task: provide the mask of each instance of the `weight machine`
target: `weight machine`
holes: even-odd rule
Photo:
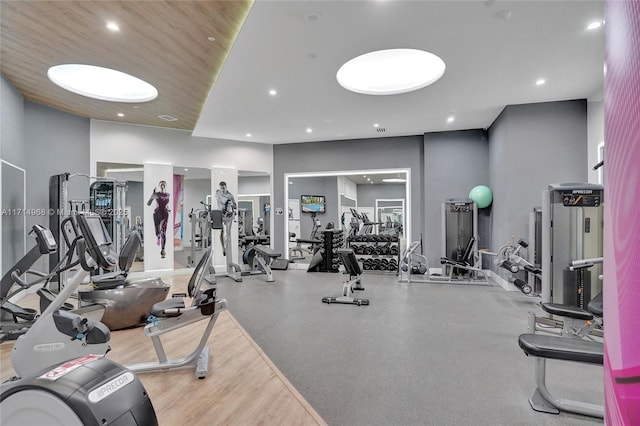
[[[119,252],[123,245],[129,230],[129,219],[126,209],[126,192],[128,187],[126,183],[109,178],[95,177],[79,173],[74,174],[65,173],[51,176],[49,182],[49,227],[59,247],[57,251],[51,254],[49,259],[50,271],[59,261],[65,257],[67,247],[62,243],[64,230],[62,228],[65,219],[75,214],[92,211],[100,215],[113,242],[116,252]],[[69,189],[70,179],[80,177],[95,181],[90,185],[89,192],[90,196],[89,200],[83,199],[69,199]],[[66,272],[61,272],[56,279],[58,283],[58,291],[66,280]]]
[[[201,203],[207,208],[194,210],[193,208],[188,215],[191,223],[191,237],[190,254],[187,259],[189,267],[195,267],[201,256],[206,250],[211,244],[211,221],[209,215],[209,208],[202,200]]]
[[[602,290],[602,284],[598,278],[602,273],[602,265],[597,263],[591,268],[571,268],[571,262],[587,259],[603,258],[603,216],[604,188],[600,185],[585,183],[552,184],[543,194],[542,223],[542,303],[551,303],[571,305],[584,309],[591,298]]]

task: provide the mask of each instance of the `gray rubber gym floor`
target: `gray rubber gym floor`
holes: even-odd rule
[[[228,299],[230,311],[276,365],[323,418],[331,425],[576,425],[603,423],[597,419],[567,414],[553,415],[534,412],[527,401],[534,390],[534,360],[526,357],[517,344],[517,336],[526,331],[527,311],[539,311],[533,299],[516,292],[508,292],[497,286],[471,286],[397,282],[397,277],[368,274],[362,276],[366,290],[357,294],[371,300],[371,306],[328,304],[321,303],[322,296],[340,296],[344,275],[332,273],[307,273],[302,270],[274,271],[276,283],[266,283],[263,276],[246,277],[241,284],[224,278],[218,278],[218,294]],[[550,360],[547,366],[548,388],[557,397],[603,404],[602,367]]]

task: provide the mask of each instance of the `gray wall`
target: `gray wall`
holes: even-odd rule
[[[375,184],[369,185],[365,184],[357,185],[357,201],[358,207],[375,207],[375,199],[405,199],[406,188],[406,184]],[[371,217],[372,221],[375,218]]]
[[[144,216],[144,211],[143,207],[145,202],[143,191],[143,182],[133,181],[127,181],[128,188],[126,195],[126,204],[131,207],[131,226],[135,225],[135,220],[138,215],[143,220]]]
[[[4,160],[20,167],[25,168],[24,125],[24,103],[23,98],[9,82],[4,77],[0,75],[0,159]]]
[[[507,106],[489,129],[490,153],[490,186],[493,190],[493,249],[496,250],[511,239],[512,235],[517,237],[528,237],[528,215],[533,208],[541,206],[541,194],[551,183],[587,182],[587,113],[585,100]]]
[[[325,196],[325,204],[326,214],[317,213],[316,219],[321,221],[322,230],[326,227],[327,223],[334,222],[334,227],[339,228],[340,224],[338,216],[338,205],[337,180],[337,176],[328,176],[326,177],[309,177],[291,178],[293,184],[289,185],[289,199],[295,199],[300,200],[300,195],[321,195]],[[301,230],[299,238],[307,239],[310,238],[313,226],[310,214],[304,213],[300,213],[300,228]]]
[[[238,195],[270,194],[271,190],[270,180],[270,176],[238,176]]]
[[[430,262],[430,267],[440,267],[437,259],[445,255],[442,251],[442,232],[441,220],[442,203],[451,198],[467,198],[471,189],[478,185],[489,185],[490,181],[489,164],[489,144],[486,130],[479,129],[461,131],[430,133],[424,135],[424,162],[425,174],[424,178],[425,192],[424,213],[426,226],[423,238],[423,245],[424,251]],[[490,207],[479,213],[478,247],[487,248],[491,246],[491,221]]]
[[[2,275],[24,255],[26,247],[30,247],[32,242],[27,240],[25,248],[25,215],[13,209],[26,209],[24,197],[24,173],[13,166],[26,170],[25,157],[24,134],[24,99],[4,77],[0,75],[0,159],[11,164],[2,164],[2,187],[0,191],[0,209],[16,212],[16,214],[3,214],[1,220],[2,245],[0,263],[0,271]]]
[[[274,208],[282,207],[286,213],[287,202],[284,198],[284,174],[299,172],[342,171],[399,168],[411,168],[412,240],[420,236],[422,225],[421,207],[423,190],[422,185],[423,180],[422,173],[423,137],[417,136],[373,139],[363,139],[347,141],[331,141],[310,143],[274,145]],[[273,236],[276,250],[285,250],[284,231],[284,222],[288,216],[275,216]]]
[[[26,196],[25,207],[28,211],[49,213],[49,179],[51,175],[67,172],[89,174],[89,120],[32,102],[23,100],[21,95],[2,77],[0,81],[0,88],[2,104],[0,130],[2,159],[10,162],[26,169]],[[12,250],[5,252],[13,257],[21,255],[25,229],[20,230],[15,223],[7,226],[13,232],[7,233],[3,224],[3,247],[11,246]],[[73,199],[80,198],[89,199],[88,179],[81,177],[73,180],[70,186],[69,197]],[[48,215],[44,214],[26,215],[26,231],[36,223],[49,226]],[[5,251],[3,248],[3,269],[14,263],[15,259],[4,259]],[[3,195],[11,193],[4,185],[9,183],[3,181]],[[46,268],[46,262],[42,262],[34,267],[40,269]],[[26,247],[30,248],[34,241],[27,237]],[[9,207],[3,203],[3,208]]]
[[[49,209],[49,180],[50,176],[67,172],[89,174],[89,137],[90,123],[89,119],[77,116],[25,100],[25,146],[27,154],[27,207],[38,209]],[[75,177],[69,183],[69,199],[89,199],[89,180],[84,177]],[[27,217],[27,224],[28,230],[36,222],[48,227],[48,217]]]

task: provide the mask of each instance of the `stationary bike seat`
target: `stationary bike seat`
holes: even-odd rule
[[[184,300],[181,298],[176,298],[174,297],[155,304],[154,304],[150,310],[150,314],[159,318],[176,317],[181,315],[182,311],[185,307]]]

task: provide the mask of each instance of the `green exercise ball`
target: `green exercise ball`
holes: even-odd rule
[[[493,196],[492,198],[492,193],[491,189],[486,186],[482,185],[478,185],[471,190],[469,194],[469,198],[475,202],[479,208],[484,208],[489,206],[492,202]]]

